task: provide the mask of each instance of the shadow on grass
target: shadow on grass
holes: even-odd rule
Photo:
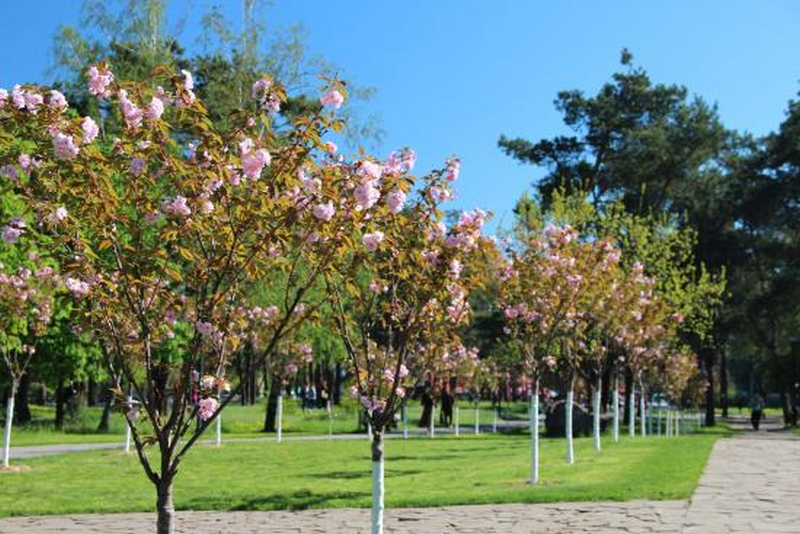
[[[353,501],[364,498],[369,498],[371,494],[367,492],[345,491],[316,492],[307,489],[303,489],[292,492],[280,493],[244,499],[219,497],[215,498],[205,497],[201,499],[193,499],[182,504],[179,508],[188,510],[203,509],[239,511],[300,510],[311,508],[324,508],[334,506],[338,503],[340,507],[342,501]]]
[[[307,478],[317,479],[321,478],[326,479],[353,480],[361,478],[367,479],[371,477],[371,473],[367,471],[362,471],[339,471],[319,472],[303,474],[302,477]],[[398,477],[416,475],[423,473],[423,470],[409,469],[401,469],[386,467],[386,477]]]

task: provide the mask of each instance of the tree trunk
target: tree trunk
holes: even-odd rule
[[[269,394],[268,394],[264,427],[264,432],[276,432],[277,401],[280,390],[279,382],[275,376],[272,376],[270,380]]]
[[[7,399],[5,424],[4,429],[3,454],[2,463],[3,467],[9,467],[10,457],[10,448],[12,425],[14,414],[14,406],[18,383],[12,378],[11,392]]]
[[[90,378],[88,381],[87,390],[87,404],[90,408],[96,406],[97,402],[97,385],[94,379]]]
[[[29,403],[30,379],[30,375],[26,371],[22,376],[17,389],[15,405],[15,421],[19,424],[25,424],[30,422],[32,418]]]
[[[161,480],[157,486],[157,534],[174,534],[175,530],[175,512],[173,500],[172,483],[171,479]]]
[[[628,400],[628,407],[627,405],[628,416],[629,436],[634,439],[635,435],[635,395],[635,391],[631,385],[630,390],[626,390],[626,396]]]
[[[640,405],[640,433],[642,437],[646,437],[647,433],[646,422],[646,397],[644,385],[640,385],[639,403]]]
[[[404,397],[402,403],[402,412],[403,434],[403,439],[408,439],[408,422],[407,401],[407,397]],[[338,368],[338,363],[337,366]]]
[[[282,390],[278,395],[277,402],[276,425],[276,440],[278,443],[282,443],[282,429],[283,407],[283,394]]]
[[[614,388],[612,393],[613,401],[613,439],[615,443],[619,442],[620,417],[619,402],[619,377],[615,372],[614,379]]]
[[[715,393],[714,380],[715,354],[714,350],[710,348],[703,349],[703,359],[704,369],[707,381],[706,398],[706,413],[705,418],[706,422],[706,426],[715,426]]]
[[[596,452],[601,452],[601,438],[600,434],[601,420],[601,404],[602,378],[598,377],[595,384],[592,389],[593,411],[593,431],[594,447]]]
[[[338,361],[335,365],[332,396],[334,405],[339,405],[341,401],[341,365]]]
[[[569,465],[574,465],[574,449],[573,426],[573,414],[574,392],[574,377],[570,377],[568,387],[566,398],[565,413],[565,430],[567,442],[567,460]]]
[[[625,420],[630,421],[631,420],[630,411],[632,406],[635,408],[635,405],[632,405],[630,399],[634,389],[634,380],[632,371],[630,369],[626,369],[625,372],[624,382],[625,390],[624,409],[625,407],[624,418]]]
[[[372,435],[372,512],[371,514],[372,524],[371,534],[383,534],[384,494],[384,450],[382,438],[383,429],[374,429]]]
[[[728,418],[729,414],[728,383],[728,370],[727,351],[723,349],[720,355],[720,402],[723,418]]]
[[[530,482],[535,485],[539,480],[539,379],[537,378],[534,383],[534,388],[531,394],[531,407],[530,420],[531,442],[531,477]]]
[[[56,408],[54,424],[56,430],[62,430],[64,426],[66,401],[66,391],[63,379],[59,379],[57,384],[56,397]]]
[[[109,433],[112,410],[111,410],[114,398],[110,391],[105,390],[100,397],[103,402],[103,410],[97,429],[98,432],[103,433]]]

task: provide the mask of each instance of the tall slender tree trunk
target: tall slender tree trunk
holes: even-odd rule
[[[629,436],[634,439],[635,436],[635,423],[636,419],[635,398],[635,391],[632,385],[630,390],[626,390],[626,396],[628,399],[628,426]]]
[[[29,403],[30,381],[30,374],[26,372],[22,376],[17,389],[15,405],[15,421],[19,424],[25,424],[30,422],[32,418]]]
[[[10,447],[12,427],[14,412],[15,399],[18,387],[17,381],[12,376],[11,390],[9,396],[7,397],[6,414],[4,430],[3,448],[2,467],[9,467],[10,459]]]
[[[283,407],[283,393],[282,391],[278,394],[277,403],[276,426],[276,440],[278,443],[282,443],[282,429]]]
[[[574,377],[570,377],[567,391],[565,407],[565,428],[567,444],[567,460],[569,465],[574,465],[574,448],[573,425],[574,384]]]
[[[614,375],[614,383],[612,395],[613,399],[613,439],[615,443],[619,442],[620,419],[619,400],[619,378],[617,372]]]
[[[639,408],[640,416],[640,433],[642,437],[646,437],[647,433],[646,422],[646,398],[645,389],[643,384],[640,385],[639,401],[640,409]]]
[[[372,534],[383,534],[384,498],[385,493],[384,480],[384,456],[383,429],[375,428],[372,433],[372,510],[371,514],[372,526],[371,530]]]
[[[539,380],[537,376],[535,380],[533,389],[530,400],[531,405],[530,412],[531,451],[531,477],[530,482],[535,485],[539,480]]]
[[[601,429],[601,403],[602,379],[600,375],[597,378],[595,383],[592,388],[593,418],[593,432],[594,448],[596,452],[601,452],[601,437],[600,433]]]
[[[728,364],[727,351],[723,348],[720,354],[720,402],[723,418],[728,418],[729,414],[728,383]]]
[[[276,432],[277,401],[280,390],[279,380],[273,375],[270,379],[269,393],[267,399],[264,429],[265,432]]]
[[[633,394],[634,390],[634,380],[632,371],[626,368],[624,378],[625,393],[624,404],[624,420],[630,421],[630,417],[631,403],[630,399]]]
[[[706,348],[702,351],[703,355],[703,364],[707,382],[706,395],[705,394],[706,406],[706,415],[705,413],[706,426],[715,426],[715,385],[714,380],[715,358],[715,351],[711,348]]]
[[[169,477],[160,481],[157,485],[157,534],[175,534],[175,510],[173,500],[173,479]]]
[[[56,408],[54,425],[57,430],[62,430],[64,425],[65,417],[66,396],[66,392],[63,379],[59,379],[57,384],[56,397]]]

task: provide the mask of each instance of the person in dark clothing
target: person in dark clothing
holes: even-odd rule
[[[764,405],[765,405],[763,397],[759,394],[755,394],[751,399],[750,403],[751,413],[751,423],[755,431],[759,431],[760,422],[763,416]]]

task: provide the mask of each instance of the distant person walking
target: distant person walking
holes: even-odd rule
[[[751,423],[755,431],[758,431],[759,429],[760,422],[763,416],[763,412],[765,404],[763,397],[759,394],[755,394],[751,399],[750,403],[751,415]]]

